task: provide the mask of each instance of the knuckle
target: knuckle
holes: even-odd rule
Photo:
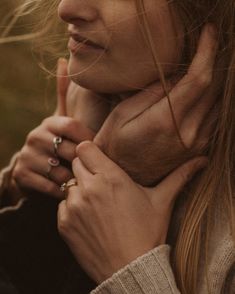
[[[94,177],[94,182],[96,183],[93,187],[94,192],[96,189],[95,190],[94,186],[97,187],[105,185],[107,186],[110,185],[111,181],[111,176],[109,175],[103,174],[105,173],[97,173],[99,174],[95,174]]]
[[[114,173],[114,172],[109,175],[103,175],[103,183],[106,185],[110,185],[115,186],[115,187],[120,185],[121,181],[121,175],[120,177],[119,173],[116,172]]]
[[[69,197],[67,201],[67,208],[69,212],[73,215],[80,215],[80,211],[82,211],[81,207],[81,203],[80,203],[81,201],[76,197]]]
[[[62,218],[59,218],[57,223],[57,227],[58,231],[60,234],[61,235],[63,236],[67,234],[66,233],[68,230],[68,226],[69,228],[67,220],[64,218],[60,219]]]
[[[24,169],[18,168],[16,167],[13,174],[13,178],[20,187],[24,188],[28,188],[30,181],[29,182],[28,177],[29,179],[27,171],[23,170]]]
[[[94,147],[93,146],[92,142],[88,141],[84,141],[78,145],[76,149],[77,153],[79,154],[89,152],[89,150],[92,150],[90,149]]]
[[[94,197],[94,196],[98,194],[97,191],[97,186],[92,183],[93,182],[89,182],[87,183],[86,184],[81,191],[82,192],[81,194],[83,199],[87,201],[88,201]]]
[[[61,126],[62,132],[66,134],[66,133],[73,132],[75,129],[76,131],[76,125],[74,119],[66,117],[61,118],[62,120],[62,124]]]
[[[18,181],[22,181],[22,180],[24,177],[24,169],[22,169],[20,164],[17,164],[14,169],[12,175],[13,179],[15,179],[18,183]]]
[[[66,213],[62,213],[62,205],[65,205],[62,203],[64,202],[60,203],[58,211],[57,226],[58,230],[61,235],[66,236],[68,232],[70,229],[70,223],[68,215]]]
[[[30,148],[28,144],[27,144],[23,146],[21,150],[20,155],[18,159],[18,163],[27,162],[28,156],[28,155],[30,152]]]
[[[35,142],[37,136],[36,134],[36,130],[32,130],[31,133],[30,131],[26,138],[26,144],[29,145],[33,145]]]
[[[208,72],[204,72],[206,73],[201,73],[196,76],[195,79],[195,83],[197,87],[203,88],[207,88],[210,84],[212,79],[212,75]]]
[[[48,117],[44,119],[43,118],[41,125],[44,126],[48,127],[49,126],[54,122],[55,118],[56,117],[54,117],[50,116],[52,117]]]
[[[122,183],[122,175],[118,172],[116,171],[109,174],[107,174],[101,173],[96,175],[95,178],[96,176],[97,185],[99,184],[103,184],[101,185],[107,188],[110,187],[114,188],[119,187]]]
[[[187,132],[181,133],[185,144],[189,150],[193,149],[196,145],[198,134],[197,129],[195,128],[191,128],[189,133],[188,129]]]
[[[42,135],[41,129],[40,131],[41,126],[40,126],[36,128],[29,133],[26,138],[26,145],[32,146],[36,146],[38,143],[39,142],[41,141],[43,136]]]

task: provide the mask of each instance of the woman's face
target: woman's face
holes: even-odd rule
[[[158,79],[158,75],[151,51],[142,32],[141,27],[134,0],[62,0],[59,5],[58,12],[60,17],[69,24],[68,29],[71,36],[68,45],[70,51],[69,72],[75,82],[83,87],[102,93],[123,93],[142,88]],[[169,5],[166,0],[144,0],[149,26],[154,42],[159,61],[163,66],[164,72],[168,74],[175,68],[175,64],[180,63],[181,50],[183,43],[183,38],[180,37],[180,25],[176,15],[173,16],[172,9]],[[89,40],[86,44],[82,43],[83,39]]]

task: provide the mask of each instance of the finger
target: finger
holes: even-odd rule
[[[162,181],[157,187],[152,190],[152,196],[153,204],[155,201],[158,205],[159,203],[159,199],[157,199],[156,195],[160,195],[161,199],[163,199],[164,203],[168,206],[172,207],[176,198],[179,193],[184,187],[193,177],[198,171],[205,167],[208,163],[208,161],[206,157],[202,156],[190,160],[179,167],[175,170]]]
[[[107,121],[119,119],[123,119],[125,123],[126,123],[125,117],[126,118],[128,119],[128,121],[132,120],[141,114],[147,109],[153,105],[154,104],[155,104],[165,96],[165,94],[164,90],[160,81],[157,81],[152,84],[146,88],[140,91],[131,97],[128,98],[117,105],[116,108],[112,111],[107,120]],[[174,83],[174,81],[172,80],[168,80],[167,83],[168,89],[171,89]]]
[[[57,184],[50,180],[45,177],[44,177],[39,174],[32,172],[29,171],[20,177],[15,178],[15,179],[17,183],[21,188],[26,190],[29,191],[36,191],[40,193],[42,193],[57,199],[64,199],[64,195],[63,194],[60,190],[60,188]],[[30,193],[26,193],[29,195],[30,197]]]
[[[219,112],[218,105],[215,105],[205,117],[201,124],[200,128],[198,130],[198,139],[199,146],[202,145],[205,147],[205,143],[207,144],[211,139],[214,135],[214,131],[218,121],[218,114]],[[204,145],[203,143],[204,141]]]
[[[31,168],[32,173],[38,174],[45,177],[46,178],[48,178],[59,186],[64,183],[73,178],[73,173],[67,168],[60,164],[60,162],[57,158],[41,156],[39,155],[40,156],[36,156],[31,160],[31,164],[29,168]],[[53,166],[49,163],[53,160],[54,163],[55,161],[55,165]],[[30,156],[29,159],[30,161]]]
[[[218,97],[218,84],[220,85],[222,84],[217,82],[213,83],[193,107],[185,114],[183,119],[181,123],[180,132],[186,146],[190,148],[195,144],[197,138],[203,138],[204,142],[208,141],[211,134],[215,125],[215,122],[218,116],[217,112],[215,111],[216,101]]]
[[[61,58],[58,60],[57,69],[57,101],[56,114],[60,116],[67,116],[66,102],[67,92],[69,85],[70,81],[68,77],[67,67],[68,65],[67,60],[63,58]]]
[[[57,213],[57,223],[58,231],[62,234],[64,234],[67,230],[67,226],[65,230],[65,222],[67,225],[68,218],[69,216],[66,204],[66,200],[64,200],[59,203]]]
[[[212,102],[214,95],[208,92],[205,97],[203,97],[199,103],[189,111],[182,122],[180,132],[185,144],[189,148],[194,147],[192,146],[200,140],[195,140],[200,137],[209,140],[209,135],[208,131],[210,129],[212,131],[212,127],[217,116],[213,110],[214,102]],[[207,134],[207,137],[203,136]],[[210,128],[208,129],[208,125]],[[206,133],[205,131],[206,128]]]
[[[84,183],[90,180],[92,175],[92,174],[85,166],[81,160],[78,157],[74,159],[72,165],[72,170],[75,177],[79,186],[84,186]]]
[[[58,206],[57,217],[58,228],[59,232],[63,231],[61,226],[64,222],[65,220],[65,216],[67,221],[67,213],[66,200],[64,200],[60,202]]]
[[[217,50],[217,46],[216,29],[209,23],[203,30],[200,38],[198,47],[197,52],[187,73],[184,77],[172,91],[170,94],[170,97],[174,111],[177,117],[181,116],[186,113],[188,109],[192,107],[202,96],[208,88],[212,81],[213,71]]]
[[[93,178],[93,174],[85,167],[81,160],[77,157],[73,162],[72,167],[73,173],[77,183],[77,185],[72,185],[72,186],[68,188],[67,195],[66,200],[67,198],[67,203],[66,203],[68,208],[75,208],[84,200],[82,200],[84,195],[86,196],[87,194],[86,192],[91,193],[91,183]],[[86,190],[85,195],[84,193]],[[86,188],[89,187],[88,189]]]
[[[93,140],[95,133],[77,120],[67,117],[61,116],[60,118],[55,121],[52,122],[53,118],[49,118],[44,121],[48,130],[52,133],[64,138],[66,138],[77,144],[78,144],[82,141],[87,140]]]
[[[121,170],[118,166],[103,153],[94,143],[89,141],[85,141],[78,145],[76,149],[76,153],[79,158],[82,162],[84,166],[88,169],[88,171],[92,173],[92,174],[101,173],[107,174],[108,173],[113,173],[116,171]]]
[[[67,161],[71,163],[75,157],[76,155],[76,146],[78,145],[68,140],[64,139],[63,139],[62,143],[58,146],[57,151],[57,155],[58,157]]]
[[[212,80],[213,67],[214,65],[217,50],[217,46],[216,33],[215,28],[209,23],[202,31],[197,52],[189,68],[188,72],[176,85],[169,94],[170,99],[176,120],[180,124],[188,110],[199,100],[208,88]],[[154,118],[160,109],[164,113],[168,116],[170,115],[169,108],[169,102],[167,96],[156,105],[153,105],[151,111],[148,112],[148,116],[152,116]]]
[[[51,171],[49,175],[50,180],[57,184],[59,186],[60,186],[64,183],[68,182],[70,179],[74,177],[73,173],[67,168],[61,165],[57,167],[54,167]]]
[[[144,89],[133,96],[119,103],[109,115],[104,122],[101,128],[95,137],[94,142],[98,142],[102,141],[103,134],[108,133],[112,126],[118,122],[121,122],[121,127],[128,124],[134,124],[134,129],[136,126],[136,119],[141,120],[140,128],[143,128],[145,133],[146,128],[146,124],[149,125],[149,120],[147,114],[147,119],[145,119],[146,115],[144,115],[148,109],[159,102],[163,98],[165,93],[160,82],[156,82],[145,89]],[[173,86],[175,84],[175,80],[171,80],[167,81],[169,91]]]
[[[55,156],[53,139],[58,136],[56,134],[52,134],[52,133],[46,130],[42,130],[44,131],[38,131],[33,134],[31,138],[27,142],[28,145],[35,150],[37,150],[38,153],[48,155],[48,157],[52,157]],[[74,158],[75,158],[76,152],[76,148],[77,144],[73,143],[72,141],[68,140],[65,138],[63,138],[62,143],[59,144],[56,152],[59,157],[71,163]]]

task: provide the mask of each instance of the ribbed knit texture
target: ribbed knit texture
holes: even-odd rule
[[[177,289],[172,271],[169,260],[170,247],[167,245],[163,245],[158,247],[144,255],[138,258],[127,266],[116,273],[109,279],[104,282],[93,291],[90,293],[95,294],[107,294],[111,293],[113,294],[130,293],[141,294],[145,293],[152,294],[165,294],[180,293]]]

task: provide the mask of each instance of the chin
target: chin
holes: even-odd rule
[[[103,93],[112,94],[120,92],[120,83],[114,81],[113,75],[101,64],[88,65],[88,62],[84,62],[84,64],[73,58],[70,58],[68,69],[69,76],[70,76],[72,81],[84,88],[92,91],[98,93]]]
[[[82,73],[78,73],[78,71],[69,71],[69,75],[70,75],[73,82],[84,88],[92,91],[97,93],[108,94],[118,94],[131,91],[134,91],[133,87],[123,84],[121,84],[120,80],[112,78],[112,76],[107,74],[103,74],[103,75],[97,70],[98,71],[93,70],[89,70],[87,71]]]
[[[91,76],[87,73],[85,74],[83,74],[75,76],[73,75],[71,79],[74,82],[83,88],[90,90],[96,93],[111,94],[117,93],[119,92],[118,90],[113,84],[106,81],[104,80],[106,79],[102,79],[102,82],[99,78],[92,76]]]
[[[100,75],[98,71],[93,73],[90,71],[84,72],[79,74],[76,70],[76,72],[72,71],[69,71],[69,75],[71,76],[71,80],[83,88],[90,90],[96,93],[104,94],[119,95],[125,93],[134,93],[139,90],[144,88],[151,82],[145,82],[136,84],[136,86],[133,85],[133,81],[129,81],[131,82],[126,81],[122,83],[121,79],[115,79],[113,76],[113,80],[111,76],[112,75]]]
[[[111,68],[108,66],[101,63],[98,63],[91,66],[87,65],[88,63],[77,62],[79,61],[71,58],[69,64],[68,71],[71,78],[73,82],[84,88],[92,91],[97,93],[106,94],[112,94],[117,95],[125,93],[134,92],[144,88],[151,83],[159,79],[155,70],[150,71],[146,71],[145,74],[135,76],[132,71],[124,75],[119,72],[116,68]]]

